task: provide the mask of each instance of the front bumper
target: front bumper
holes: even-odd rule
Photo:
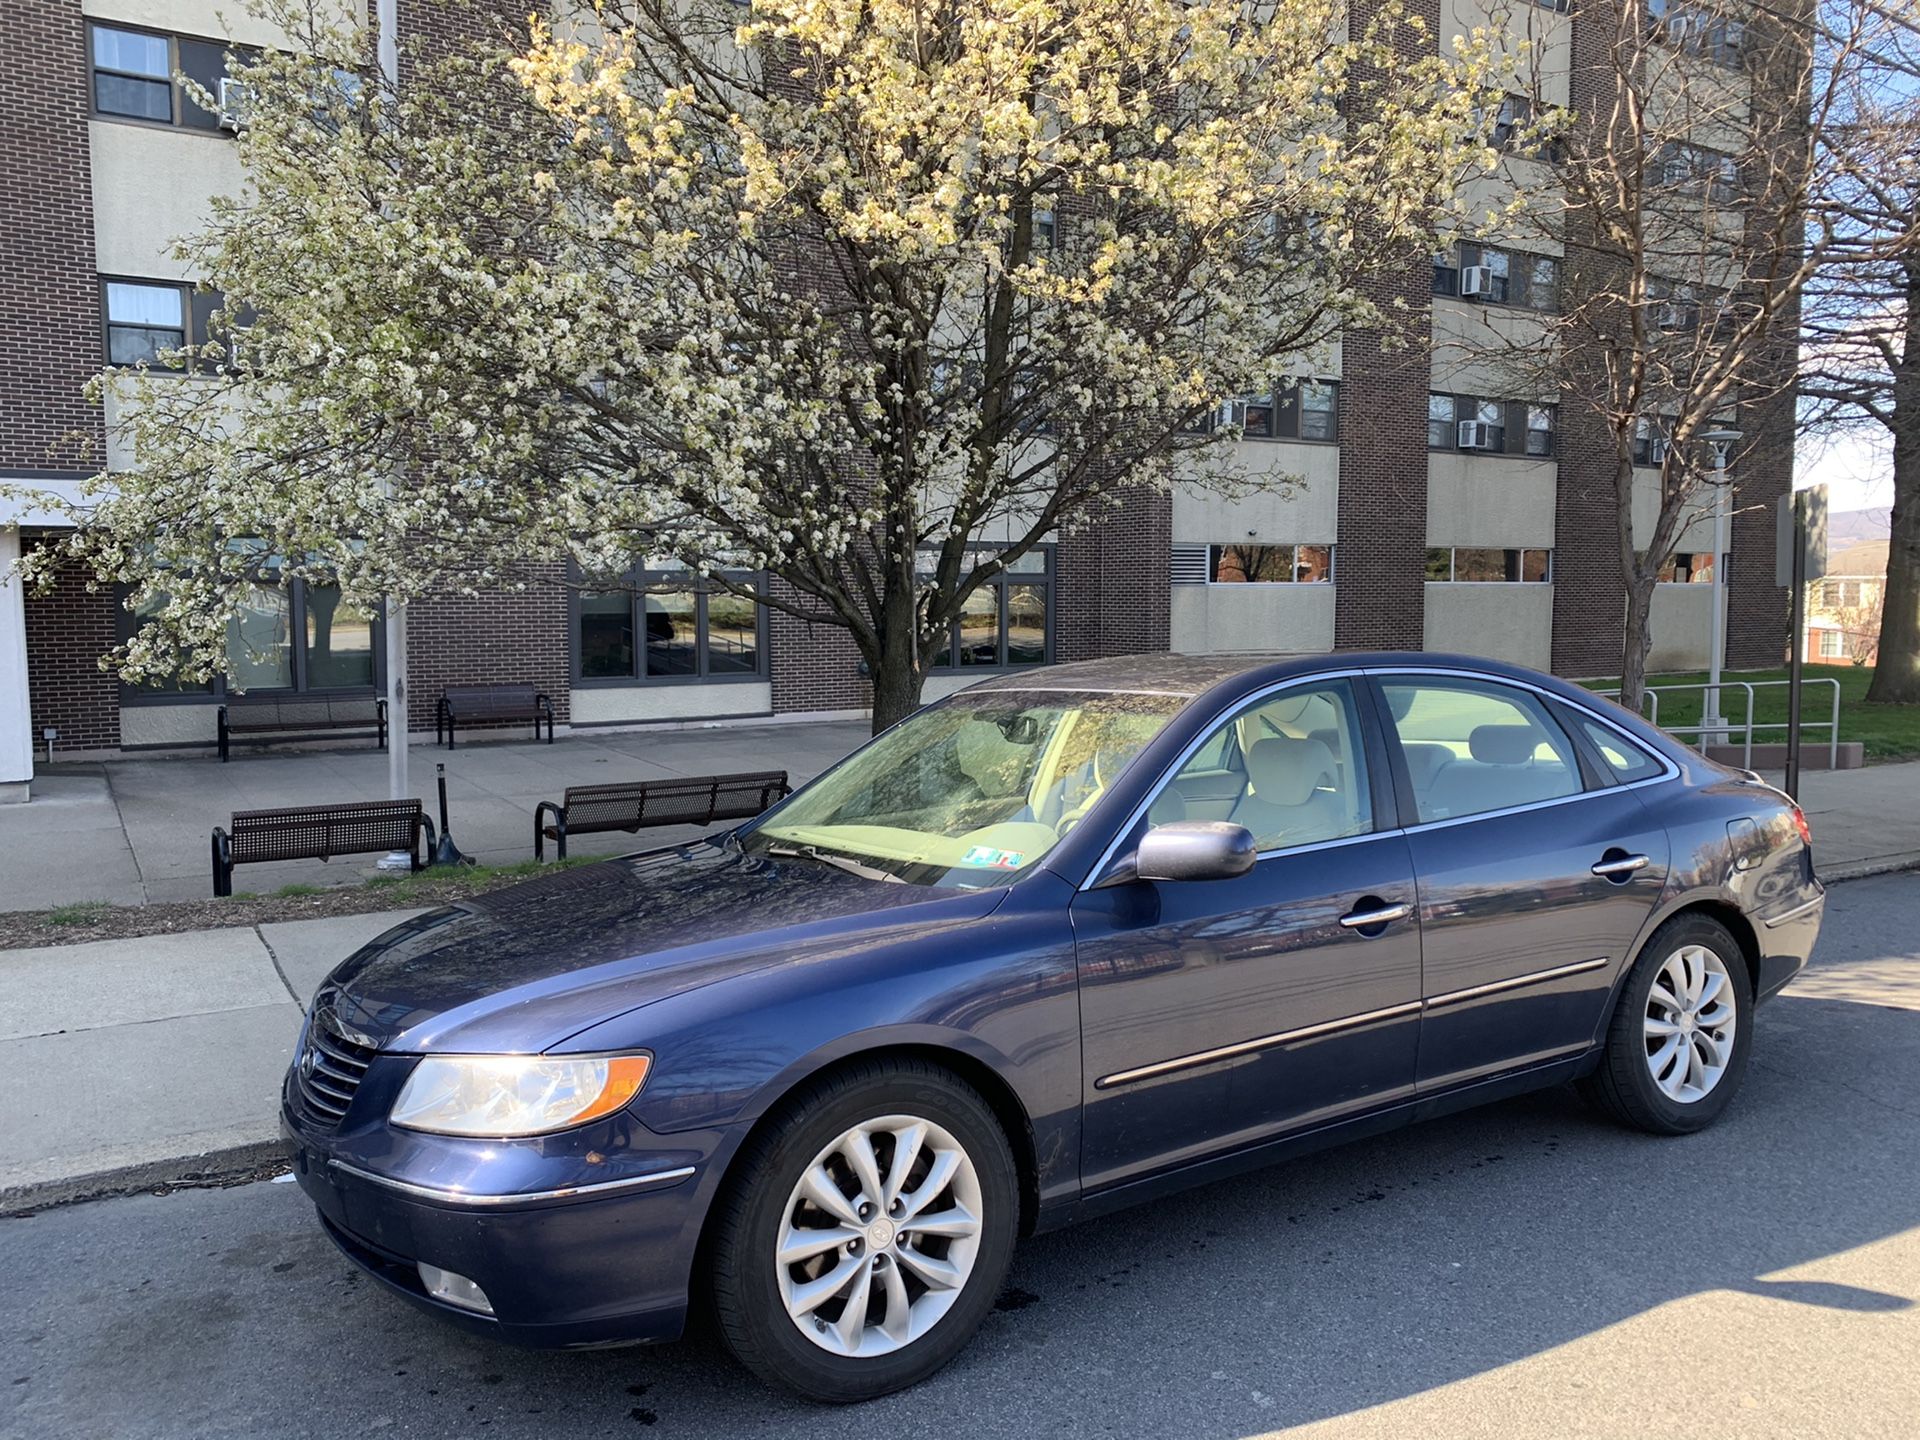
[[[635,1122],[622,1121],[620,1179],[593,1183],[579,1176],[578,1131],[561,1148],[545,1142],[468,1142],[396,1131],[381,1125],[335,1136],[310,1133],[295,1109],[283,1107],[282,1126],[291,1143],[293,1171],[334,1242],[356,1264],[405,1298],[467,1329],[542,1349],[672,1340],[684,1329],[693,1256],[717,1173],[710,1136],[681,1137],[646,1153],[631,1147]],[[494,1308],[490,1317],[429,1297],[418,1275],[419,1261],[453,1271],[478,1283]],[[368,1151],[388,1151],[379,1161],[369,1160]]]

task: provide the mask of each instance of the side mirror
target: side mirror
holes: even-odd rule
[[[1247,873],[1258,858],[1253,836],[1245,826],[1223,821],[1177,821],[1153,827],[1142,838],[1135,859],[1134,872],[1137,879],[1155,881],[1196,881],[1232,878]]]

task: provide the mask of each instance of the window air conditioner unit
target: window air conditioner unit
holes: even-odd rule
[[[232,77],[222,76],[219,81],[217,95],[219,125],[224,129],[237,130],[245,117],[248,101],[246,86]]]
[[[1657,317],[1658,328],[1667,331],[1683,331],[1695,328],[1695,323],[1691,308],[1687,304],[1675,302],[1665,302],[1660,307]]]
[[[1460,270],[1459,285],[1459,294],[1463,297],[1491,296],[1494,291],[1494,278],[1489,267],[1482,265],[1465,266]]]
[[[1460,421],[1457,426],[1457,447],[1463,450],[1494,450],[1499,448],[1494,433],[1494,426],[1484,421]]]

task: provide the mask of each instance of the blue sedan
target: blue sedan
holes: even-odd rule
[[[1758,777],[1710,762],[1606,701],[1544,675],[1460,657],[1350,654],[1264,661],[1155,656],[1069,665],[985,682],[916,713],[755,821],[703,840],[563,872],[410,919],[343,962],[316,996],[282,1100],[299,1180],[345,1254],[414,1302],[485,1333],[544,1347],[674,1339],[701,1295],[734,1353],[758,1374],[820,1401],[861,1400],[917,1382],[958,1353],[994,1302],[1018,1237],[1342,1140],[1568,1080],[1619,1122],[1660,1135],[1699,1130],[1735,1099],[1753,1043],[1755,1008],[1807,963],[1824,905],[1804,816]]]

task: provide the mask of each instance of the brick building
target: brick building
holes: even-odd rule
[[[1555,255],[1511,250],[1492,237],[1411,268],[1383,291],[1417,314],[1410,347],[1349,333],[1334,366],[1288,393],[1239,402],[1244,464],[1300,482],[1230,501],[1186,487],[1141,491],[976,597],[928,697],[1011,667],[1127,652],[1424,648],[1482,653],[1578,676],[1618,666],[1621,604],[1608,460],[1574,407],[1510,395],[1446,350],[1470,320],[1499,308],[1515,321],[1552,302]],[[105,424],[78,392],[100,366],[192,337],[205,308],[168,241],[194,231],[208,196],[241,189],[229,132],[169,77],[181,71],[215,84],[224,43],[271,43],[275,37],[210,0],[8,0],[9,46],[0,73],[6,207],[0,226],[0,326],[9,359],[0,382],[0,477],[71,486],[113,452]],[[525,589],[415,604],[408,615],[413,729],[428,729],[441,686],[463,680],[531,680],[552,696],[563,727],[626,726],[859,712],[867,693],[848,637],[714,595],[577,594],[555,566],[530,571]],[[220,689],[133,690],[100,671],[97,658],[136,622],[116,595],[74,577],[43,596],[0,588],[0,783],[30,774],[31,749],[53,730],[56,753],[210,746]],[[251,597],[242,680],[251,692],[370,693],[383,683],[381,624],[318,587],[271,585]],[[1732,543],[1729,664],[1776,663],[1785,643],[1785,605],[1771,583],[1770,500],[1790,485],[1790,400],[1745,423],[1779,441],[1747,453]],[[1654,667],[1695,666],[1707,660],[1710,612],[1710,526],[1689,529],[1673,579],[1656,597]],[[1431,33],[1443,39],[1508,12],[1486,0],[1422,0]],[[1587,19],[1548,4],[1520,8],[1558,33],[1559,84],[1572,85]],[[376,0],[405,37],[438,37],[450,13],[430,0]],[[0,513],[0,565],[44,536],[47,516]]]

